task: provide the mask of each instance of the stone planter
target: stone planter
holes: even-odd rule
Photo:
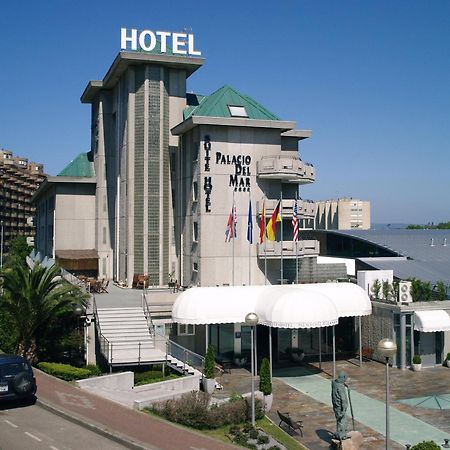
[[[450,360],[446,359],[445,361],[445,365],[448,367],[450,367]]]
[[[273,401],[273,394],[268,394],[270,395],[264,395],[264,409],[266,413],[270,411],[272,407]]]
[[[203,378],[203,387],[205,392],[209,394],[210,394],[214,393],[216,382],[216,380],[214,379]]]
[[[420,371],[422,368],[422,366],[421,362],[420,364],[414,364],[413,362],[412,367],[413,371]]]

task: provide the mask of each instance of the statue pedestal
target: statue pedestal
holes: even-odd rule
[[[348,438],[341,442],[340,440],[336,439],[332,439],[332,448],[339,450],[357,450],[362,448],[363,441],[362,434],[357,431],[351,431],[347,433]]]

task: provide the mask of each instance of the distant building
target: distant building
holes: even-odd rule
[[[329,230],[352,230],[356,229],[363,230],[367,230],[371,228],[371,222],[370,201],[366,201],[352,198],[345,198],[341,199],[321,201],[317,202],[315,228]]]
[[[17,235],[21,235],[31,238],[27,241],[32,245],[35,232],[35,227],[33,222],[34,208],[31,204],[31,198],[34,193],[42,182],[44,178],[43,169],[43,165],[39,163],[29,162],[27,158],[17,156],[15,157],[11,151],[2,149],[0,151],[0,221],[3,226],[3,252],[7,254],[9,247],[11,238]]]

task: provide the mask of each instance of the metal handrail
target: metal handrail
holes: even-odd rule
[[[93,299],[93,311],[95,319],[95,327],[97,336],[100,342],[100,349],[102,354],[106,357],[108,362],[110,365],[110,370],[112,370],[112,359],[113,361],[112,353],[113,349],[112,344],[102,333],[100,323],[98,319],[98,311],[94,293],[92,297]]]
[[[147,321],[147,325],[149,329],[150,334],[153,335],[155,334],[155,330],[152,318],[147,300],[146,296],[145,287],[144,290],[141,296],[141,301],[142,307],[144,311],[144,315]]]
[[[186,365],[193,367],[202,373],[203,377],[204,363],[204,357],[194,352],[171,340],[166,337],[166,362],[169,355],[175,357],[183,363],[183,371],[186,372]]]

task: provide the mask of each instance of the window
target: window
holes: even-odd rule
[[[198,184],[195,180],[193,183],[192,198],[193,201],[196,202],[198,201]]]
[[[248,115],[244,106],[234,105],[228,105],[229,110],[231,118],[232,117],[239,117],[248,118]]]
[[[188,335],[194,335],[195,333],[195,325],[191,324],[178,324],[178,334],[179,336]]]
[[[198,242],[198,222],[193,222],[193,240],[194,242]]]

